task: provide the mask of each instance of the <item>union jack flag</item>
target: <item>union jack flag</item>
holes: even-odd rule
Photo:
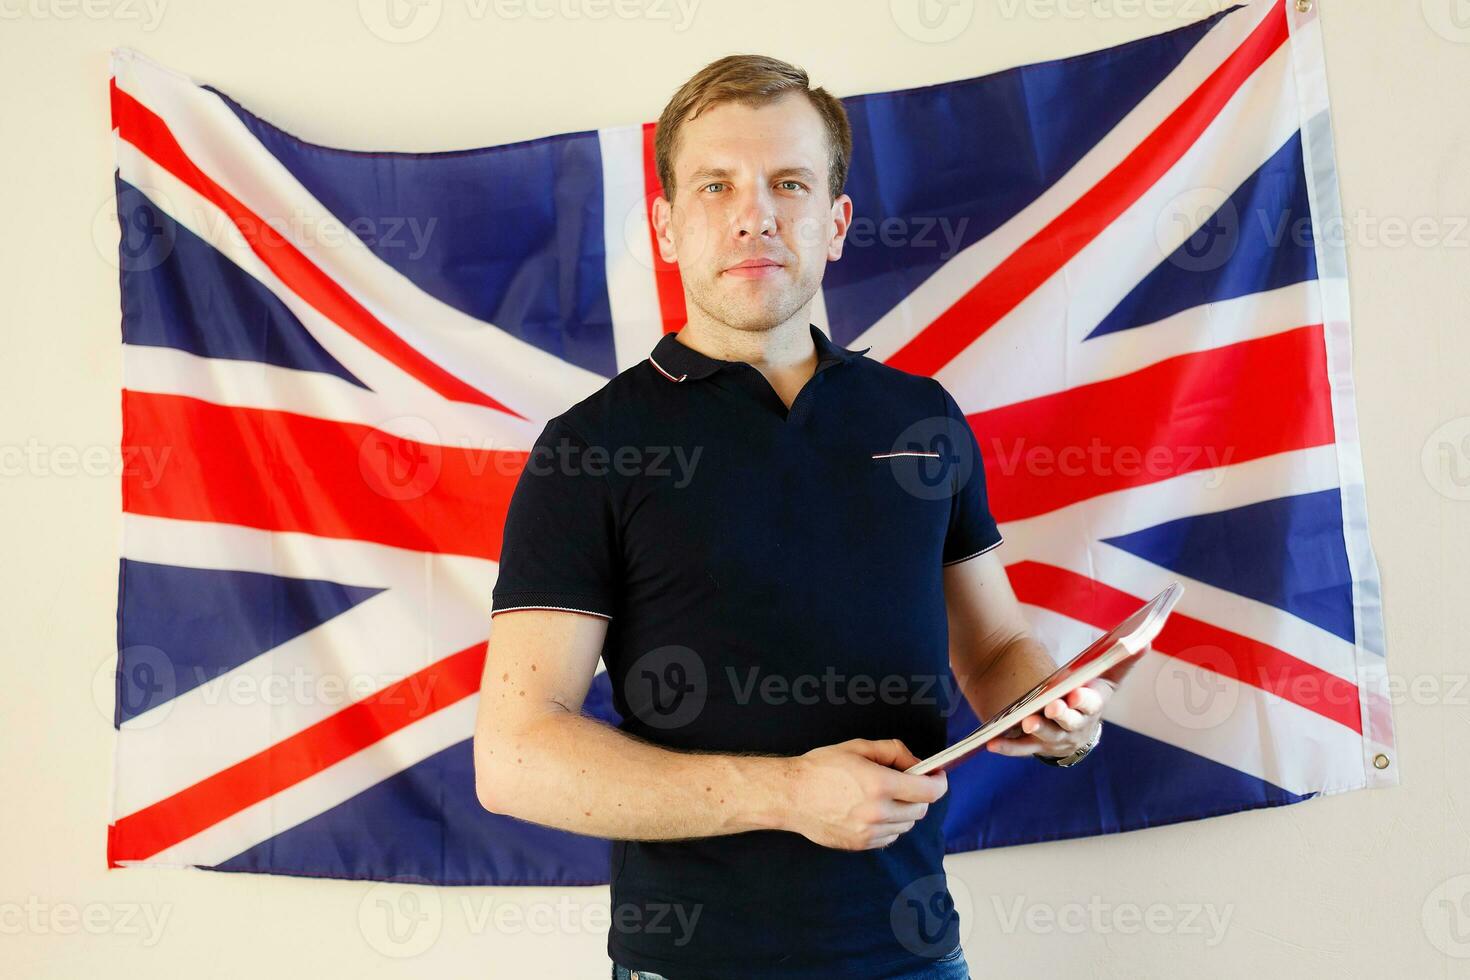
[[[108,863],[454,884],[605,884],[608,843],[485,812],[474,791],[471,739],[504,515],[515,481],[544,422],[641,360],[685,318],[679,275],[652,246],[653,125],[631,125],[446,153],[357,152],[310,144],[271,125],[216,89],[117,48],[112,78],[124,363],[115,774]],[[1322,232],[1340,218],[1318,19],[1281,0],[1251,0],[1184,27],[1093,53],[949,83],[847,98],[855,145],[848,185],[856,216],[844,258],[829,266],[812,317],[835,341],[905,370],[936,376],[964,408],[982,448],[1009,576],[1040,637],[1056,655],[1080,648],[1174,577],[1187,587],[1168,625],[1109,706],[1109,733],[1086,765],[1065,772],[988,754],[952,773],[946,837],[952,851],[1133,829],[1397,782],[1378,580],[1367,530],[1351,376],[1348,293],[1342,244]],[[604,671],[583,710],[616,724]],[[948,720],[956,739],[976,723],[963,704]]]

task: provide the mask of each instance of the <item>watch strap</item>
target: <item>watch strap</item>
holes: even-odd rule
[[[1049,766],[1063,768],[1069,767],[1078,763],[1090,753],[1100,741],[1103,722],[1099,721],[1098,726],[1090,740],[1070,755],[1063,757],[1052,757],[1038,754],[1034,756],[1038,761]]]

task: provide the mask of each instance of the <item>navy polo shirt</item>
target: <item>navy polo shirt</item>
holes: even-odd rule
[[[789,410],[760,371],[748,363],[711,358],[665,333],[649,356],[545,424],[510,501],[491,613],[527,608],[575,610],[609,620],[603,655],[623,731],[670,749],[788,756],[852,738],[899,738],[921,758],[946,746],[946,718],[960,698],[949,669],[942,567],[982,554],[1002,542],[988,504],[978,442],[952,396],[933,378],[904,372],[836,345],[812,324],[819,362]],[[912,829],[886,848],[854,852],[822,847],[793,832],[761,831],[673,841],[612,841],[609,954],[621,964],[678,978],[876,976],[929,963],[955,948],[959,926],[943,877],[945,794]]]

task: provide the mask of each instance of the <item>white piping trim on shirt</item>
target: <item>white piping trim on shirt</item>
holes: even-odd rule
[[[943,562],[942,566],[947,566],[965,561],[971,558],[976,557],[989,551],[996,547],[1004,541],[1004,537],[980,550],[964,557],[952,560],[948,562]]]
[[[677,382],[681,382],[687,379],[687,373],[676,378],[671,374],[662,368],[650,354],[648,359],[658,371],[671,381]]]
[[[908,451],[872,454],[871,458],[876,459],[881,459],[904,456],[916,456],[932,458],[940,458],[940,452]]]
[[[611,620],[612,616],[602,613],[578,608],[543,605],[527,605],[525,606],[505,607],[492,611],[491,618],[502,612],[524,610],[545,610],[578,612]]]

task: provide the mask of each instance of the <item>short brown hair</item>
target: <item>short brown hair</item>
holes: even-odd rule
[[[843,192],[852,151],[851,127],[841,101],[822,88],[810,88],[808,73],[797,67],[773,57],[746,54],[726,56],[707,65],[683,84],[666,105],[657,123],[655,138],[655,159],[657,174],[666,198],[672,201],[675,188],[672,164],[680,129],[683,124],[717,103],[734,102],[753,107],[763,106],[792,91],[802,91],[820,115],[826,128],[829,148],[829,194],[833,200]]]

